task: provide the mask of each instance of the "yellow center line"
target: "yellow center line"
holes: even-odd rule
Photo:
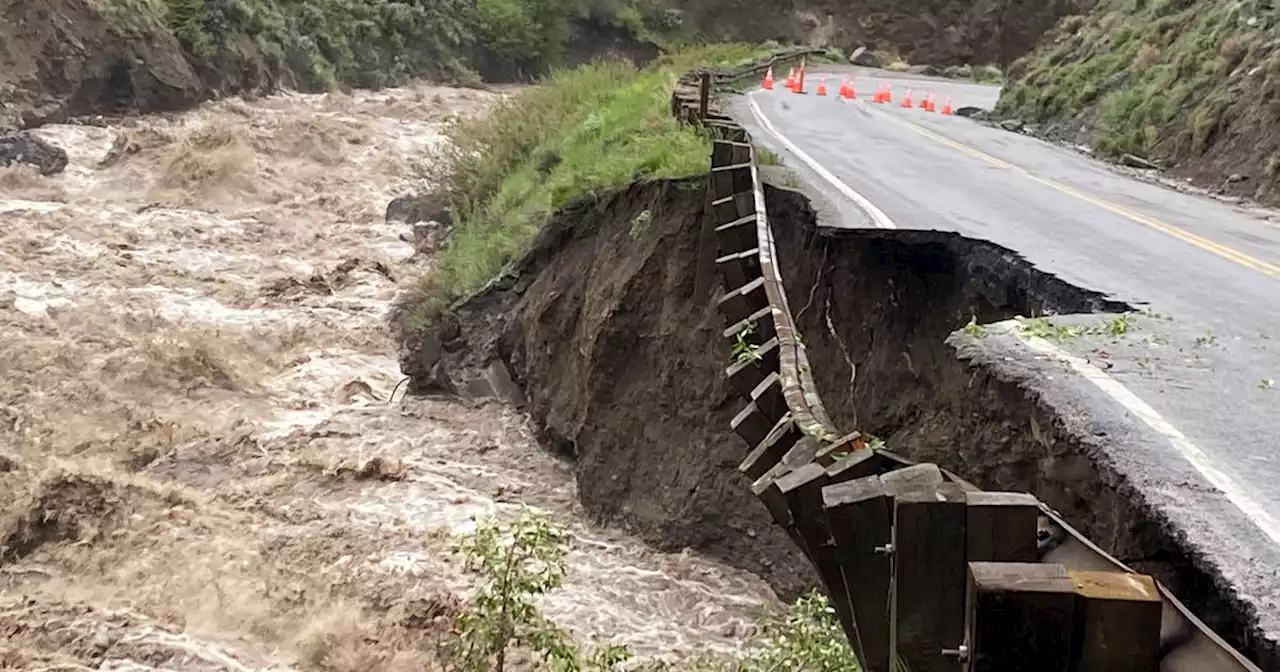
[[[1280,276],[1280,266],[1265,261],[1203,237],[1181,228],[1144,215],[1109,201],[1087,194],[1067,185],[1031,174],[1026,170],[964,144],[943,136],[912,122],[887,112],[884,116],[901,125],[920,134],[995,166],[1016,171],[1033,181],[1166,234],[1268,276]]]

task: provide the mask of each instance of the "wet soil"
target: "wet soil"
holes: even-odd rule
[[[704,238],[702,214],[706,190],[703,178],[637,184],[558,212],[525,257],[486,290],[458,306],[430,331],[410,335],[401,361],[416,390],[474,390],[478,379],[492,378],[491,361],[501,361],[526,399],[530,413],[545,441],[573,462],[583,506],[595,520],[621,525],[662,548],[693,547],[763,577],[784,597],[792,597],[816,583],[810,566],[750,492],[748,480],[736,471],[748,448],[729,428],[738,407],[723,372],[732,361],[715,301],[723,290],[698,260],[714,260],[714,239]],[[479,385],[483,392],[495,392],[492,385]]]

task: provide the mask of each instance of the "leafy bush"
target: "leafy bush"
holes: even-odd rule
[[[545,517],[525,511],[516,521],[504,525],[492,520],[481,523],[475,532],[458,540],[454,550],[464,555],[466,567],[480,578],[456,624],[457,637],[444,646],[448,664],[460,672],[503,672],[511,646],[523,646],[538,654],[546,669],[562,672],[610,671],[631,657],[626,647],[612,646],[584,652],[575,644],[569,634],[537,613],[533,598],[561,586],[564,577],[566,532]]]
[[[567,633],[537,613],[532,599],[560,586],[564,577],[566,532],[546,518],[526,511],[516,520],[504,525],[492,520],[481,523],[474,533],[461,537],[453,548],[465,557],[466,567],[480,578],[456,624],[457,637],[445,644],[446,661],[458,672],[502,672],[511,647],[524,647],[539,655],[545,668],[562,672],[607,672],[630,660],[632,654],[624,646],[611,646],[583,651]],[[687,672],[859,672],[856,660],[828,600],[816,591],[797,600],[785,616],[761,619],[759,633],[739,659],[731,661],[704,659],[679,666]],[[672,668],[658,662],[628,668],[653,672]]]

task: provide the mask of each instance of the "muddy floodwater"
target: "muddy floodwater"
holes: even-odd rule
[[[643,656],[669,659],[739,649],[758,613],[780,606],[764,582],[693,553],[659,554],[623,533],[590,525],[577,503],[572,469],[538,447],[526,417],[499,404],[391,397],[401,378],[385,319],[398,289],[431,265],[401,238],[407,227],[383,221],[387,201],[411,189],[444,124],[461,115],[482,113],[500,94],[420,85],[397,90],[220,101],[187,113],[110,122],[104,126],[47,126],[36,133],[69,152],[66,173],[45,178],[26,168],[0,168],[0,635],[0,669],[51,670],[418,670],[435,668],[434,652],[471,581],[448,550],[450,535],[471,529],[477,517],[514,515],[525,505],[548,513],[573,531],[566,586],[542,600],[543,612],[584,640],[627,644]]]

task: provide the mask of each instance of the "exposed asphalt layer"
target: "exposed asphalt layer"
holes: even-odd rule
[[[1051,389],[1070,406],[1112,426],[1113,464],[1157,506],[1257,610],[1261,628],[1273,642],[1280,638],[1280,412],[1280,226],[1252,211],[1125,177],[1097,161],[1031,137],[992,128],[964,118],[902,108],[899,101],[909,85],[916,99],[932,90],[939,110],[949,95],[952,106],[993,107],[999,88],[962,82],[906,77],[878,71],[845,69],[829,78],[826,99],[812,94],[820,76],[810,73],[803,96],[778,88],[732,99],[731,110],[759,143],[775,150],[816,192],[828,226],[863,227],[891,222],[897,228],[953,231],[1014,249],[1040,268],[1063,279],[1163,316],[1135,315],[1123,336],[1088,335],[1049,339],[1056,347],[1089,361],[1158,413],[1187,442],[1172,441],[1124,400],[1011,338],[994,340],[983,348],[1007,347],[1006,357],[991,356],[993,366],[1019,352],[1011,366],[1034,368],[1039,386]],[[856,103],[835,99],[840,76],[855,71]],[[879,82],[893,84],[893,104],[870,104],[870,96]],[[851,189],[884,214],[871,216],[846,192]],[[797,148],[824,170],[809,165],[790,149]],[[1079,319],[1096,326],[1097,316]],[[833,185],[823,172],[847,187]]]

